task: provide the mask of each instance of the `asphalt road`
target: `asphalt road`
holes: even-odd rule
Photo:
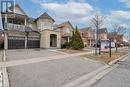
[[[92,87],[130,87],[130,54],[127,59],[124,61],[117,63],[120,65],[118,67],[109,73],[101,79],[91,86]]]
[[[12,87],[60,87],[65,84],[74,80],[80,77],[81,76],[91,72],[103,66],[105,66],[104,65],[98,62],[91,61],[82,59],[83,58],[75,57],[69,57],[71,58],[67,58],[54,60],[43,62],[36,63],[23,65],[13,67],[9,67],[8,70],[9,78],[11,86]]]

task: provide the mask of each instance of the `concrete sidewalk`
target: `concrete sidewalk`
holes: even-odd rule
[[[120,61],[117,65],[119,66],[117,67],[109,73],[94,84],[91,86],[89,87],[130,87],[130,55],[129,55],[126,60]]]
[[[16,60],[12,61],[2,62],[0,63],[0,67],[7,67],[14,66],[27,64],[40,62],[54,60],[61,59],[69,57],[74,57],[78,56],[92,53],[93,52],[85,52],[81,53],[76,53],[72,54],[60,55],[54,56],[44,57],[34,58],[30,59]]]

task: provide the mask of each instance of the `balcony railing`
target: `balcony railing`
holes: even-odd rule
[[[23,25],[14,24],[10,23],[5,23],[4,28],[5,29],[11,31],[22,31],[23,32],[32,30],[31,29],[31,27]]]

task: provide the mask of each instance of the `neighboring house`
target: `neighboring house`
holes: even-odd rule
[[[69,21],[62,23],[58,25],[57,24],[55,30],[58,31],[62,32],[61,33],[61,41],[62,43],[60,44],[64,44],[66,42],[70,42],[72,35],[72,34],[74,30],[73,26],[72,25]]]
[[[130,36],[124,36],[123,38],[123,42],[124,42],[128,43],[130,39]]]
[[[93,46],[95,41],[94,36],[94,30],[90,27],[85,28],[79,29],[82,39],[84,43],[84,46]]]
[[[53,25],[55,21],[54,19],[50,17],[47,13],[42,14],[41,16],[36,19],[30,18],[27,15],[21,8],[18,4],[16,4],[14,10],[15,11],[14,14],[2,14],[5,34],[4,37],[4,48],[7,49],[15,49],[32,48],[49,48],[53,47],[60,48],[61,44],[61,36],[60,32],[54,31],[53,29]],[[12,7],[8,8],[11,9],[12,9]]]
[[[107,39],[107,37],[108,33],[107,28],[100,28],[102,29],[98,29],[98,39]]]
[[[115,41],[119,42],[123,42],[123,35],[118,35],[120,34],[117,35],[116,33],[112,32],[108,34],[108,39],[111,39],[112,42],[117,42]]]

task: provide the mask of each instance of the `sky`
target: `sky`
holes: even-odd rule
[[[93,27],[91,20],[96,12],[100,12],[101,15],[105,17],[104,21],[103,22],[103,26],[101,27],[105,27],[109,30],[108,31],[112,30],[112,25],[117,24],[119,24],[127,28],[127,30],[130,34],[130,0],[15,0],[17,4],[19,4],[21,7],[29,17],[37,18],[38,17],[45,12],[46,12],[55,20],[55,24],[58,24],[66,21],[70,21],[74,27],[77,25],[79,29],[80,28],[89,27]]]

